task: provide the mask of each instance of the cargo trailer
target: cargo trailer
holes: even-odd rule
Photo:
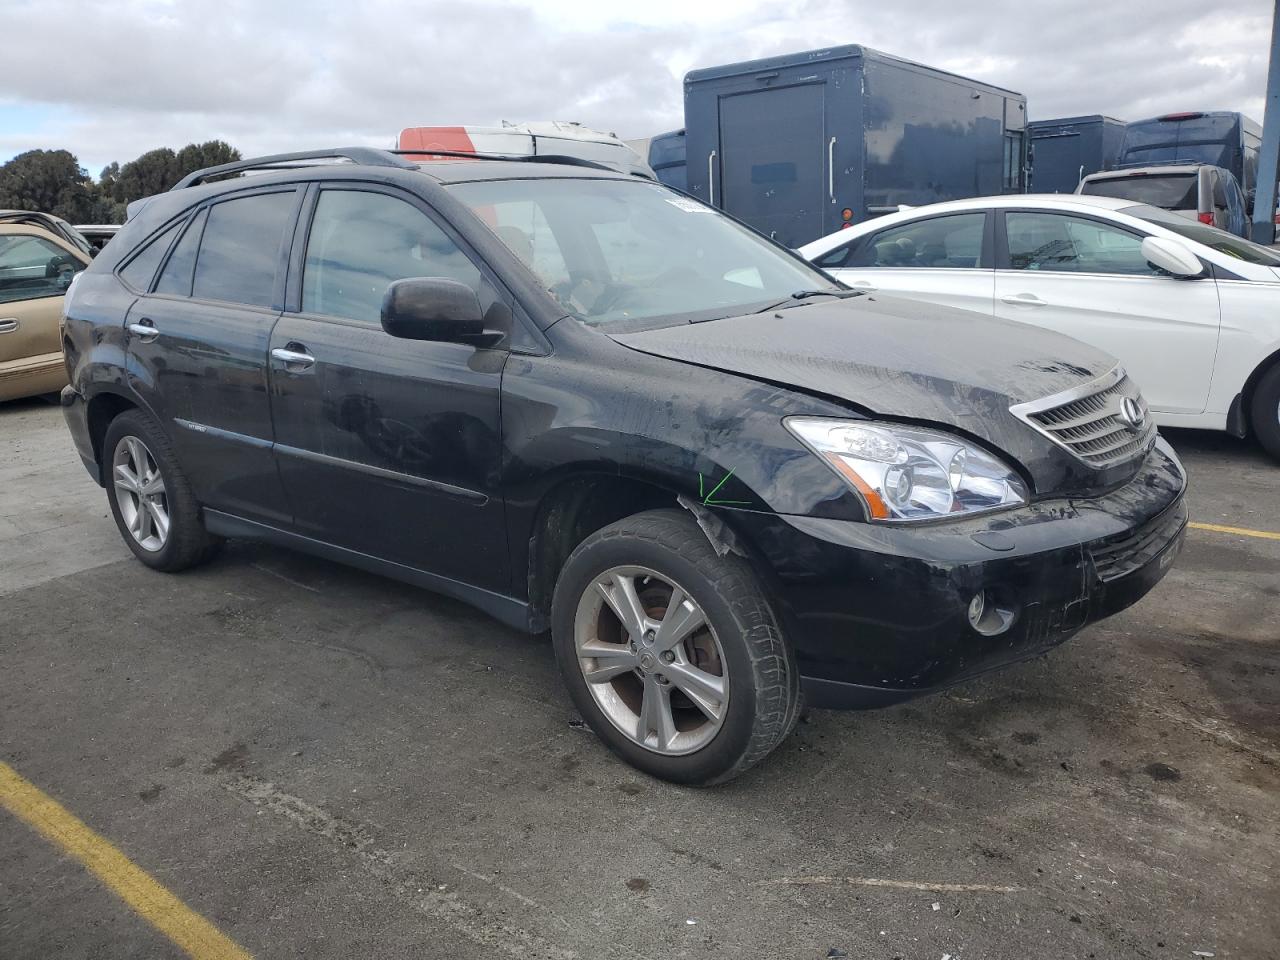
[[[778,57],[695,70],[684,81],[688,191],[788,246],[797,246],[852,223],[912,205],[983,195],[1024,192],[1026,101],[1020,94],[852,44]]]
[[[1083,178],[1091,174],[1112,169],[1117,161],[1125,129],[1124,121],[1101,115],[1091,115],[1032,121],[1027,125],[1029,144],[1029,190],[1034,193],[1073,193]]]

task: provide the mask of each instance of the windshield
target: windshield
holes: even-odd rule
[[[93,247],[85,236],[76,228],[66,221],[59,220],[59,226],[70,240],[85,253],[91,255],[93,254]]]
[[[1249,263],[1275,267],[1280,265],[1280,256],[1265,247],[1219,229],[1149,206],[1139,205],[1122,208],[1118,211],[1164,228],[1221,253]]]
[[[1086,180],[1081,187],[1081,194],[1128,199],[1141,203],[1172,210],[1196,210],[1198,206],[1198,184],[1196,175],[1192,174],[1176,175],[1144,175],[1090,180]]]
[[[1120,165],[1139,163],[1150,165],[1175,160],[1190,161],[1231,168],[1233,155],[1241,140],[1236,117],[1229,115],[1202,115],[1176,119],[1156,119],[1131,123],[1126,127]]]
[[[634,180],[559,178],[458,183],[448,189],[469,206],[533,272],[566,312],[589,324],[602,325],[658,317],[677,322],[735,315],[785,299],[804,289],[839,292],[843,289],[817,270],[783,253],[762,237],[705,206],[656,183]]]

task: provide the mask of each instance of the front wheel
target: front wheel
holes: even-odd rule
[[[625,518],[589,536],[570,556],[556,585],[553,601],[553,640],[558,662],[574,703],[599,737],[619,756],[651,775],[682,784],[707,784],[729,780],[763,758],[787,736],[797,717],[800,700],[796,665],[759,582],[746,561],[734,555],[719,557],[693,519],[678,510],[657,510]]]
[[[1263,376],[1254,390],[1250,412],[1250,420],[1251,426],[1264,450],[1274,459],[1280,460],[1280,363],[1275,363]]]

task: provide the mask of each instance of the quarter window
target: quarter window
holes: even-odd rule
[[[202,232],[207,214],[207,210],[202,210],[192,221],[168,259],[156,283],[154,292],[158,294],[168,294],[186,297],[191,295],[193,272]]]
[[[481,292],[481,271],[440,227],[425,214],[407,202],[385,194],[351,190],[323,190],[319,197],[310,231],[303,274],[301,311],[374,323],[380,322],[382,299],[389,285],[396,280],[423,277],[457,280]]]
[[[1011,268],[1017,270],[1150,276],[1159,274],[1141,253],[1142,237],[1119,228],[1093,220],[1052,213],[1010,212],[1005,215]]]
[[[157,268],[180,226],[177,224],[169,228],[151,241],[119,272],[128,285],[136,290],[145,292],[149,289]]]
[[[862,267],[948,269],[975,268],[980,266],[986,213],[973,213],[930,218],[898,226],[873,234],[846,250],[844,263],[829,263],[824,257],[817,264],[824,267]]]
[[[42,237],[20,234],[0,234],[0,303],[11,302],[63,295],[70,284],[72,277],[84,268],[84,264],[70,253]]]
[[[294,190],[284,193],[258,194],[220,202],[210,208],[195,267],[193,297],[267,307],[272,304],[283,232],[295,202]]]

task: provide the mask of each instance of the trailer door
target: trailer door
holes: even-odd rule
[[[714,204],[785,245],[795,247],[823,235],[823,208],[827,191],[827,150],[825,144],[824,83],[810,83],[722,97],[719,102],[720,154],[718,183],[713,176],[711,200]]]

